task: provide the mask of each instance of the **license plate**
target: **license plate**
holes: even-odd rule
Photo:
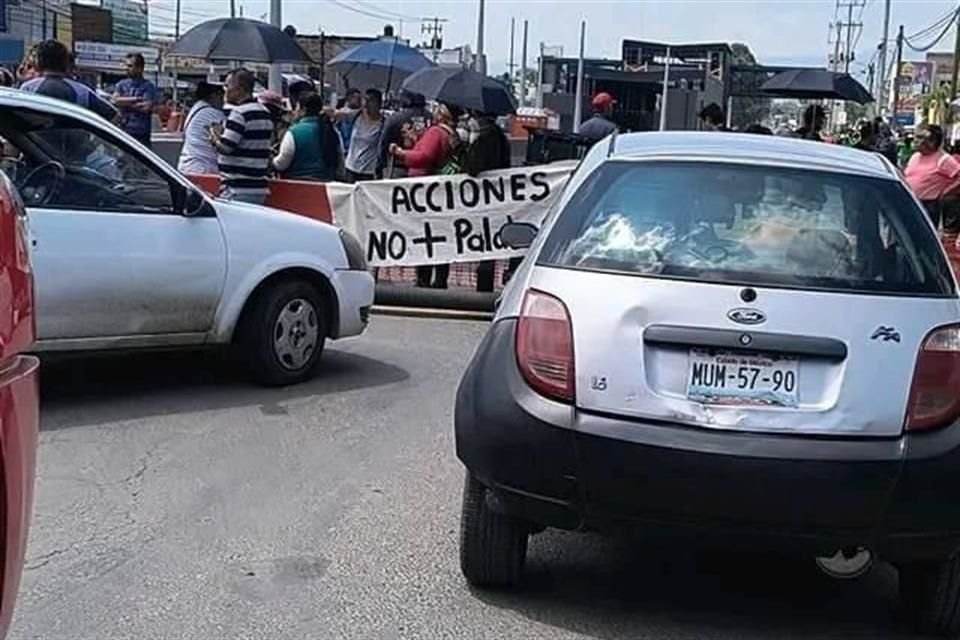
[[[688,398],[702,402],[722,404],[745,404],[796,407],[798,403],[798,358],[765,354],[743,354],[724,352],[714,352],[694,349],[690,351],[687,390]]]

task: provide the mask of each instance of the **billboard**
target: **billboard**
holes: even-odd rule
[[[117,44],[143,45],[148,42],[148,12],[146,0],[102,0],[101,6],[112,13],[112,41]]]
[[[112,42],[112,20],[110,12],[101,8],[73,3],[71,7],[72,25],[72,36],[75,41]]]
[[[73,31],[72,12],[68,14],[54,13],[54,28],[55,30],[54,37],[69,48],[73,47]]]
[[[912,113],[923,104],[923,97],[930,92],[934,84],[935,63],[931,61],[919,62],[903,61],[900,66],[899,73],[896,79],[899,90],[899,99],[895,113]]]
[[[94,42],[77,41],[73,44],[77,68],[84,69],[121,73],[125,71],[126,56],[133,53],[140,53],[145,58],[145,71],[149,74],[157,74],[160,54],[158,49],[150,47],[122,45]]]

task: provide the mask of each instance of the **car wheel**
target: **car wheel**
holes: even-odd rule
[[[310,377],[323,349],[327,333],[322,298],[311,284],[303,281],[287,281],[272,287],[259,296],[245,322],[241,343],[254,376],[264,385],[279,386],[298,383]]]
[[[960,558],[956,555],[946,560],[930,562],[905,564],[899,567],[900,596],[904,609],[921,631],[952,637],[956,637],[960,632]]]
[[[460,553],[461,571],[471,585],[492,587],[513,585],[520,579],[525,561],[530,525],[516,518],[490,510],[486,503],[487,489],[468,472],[464,488],[461,518]]]

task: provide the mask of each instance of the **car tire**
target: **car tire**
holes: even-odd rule
[[[314,286],[305,281],[291,280],[273,286],[259,294],[246,318],[241,331],[240,345],[252,373],[259,382],[268,386],[283,386],[299,383],[309,378],[321,356],[327,335],[327,329],[322,298]]]
[[[528,538],[530,529],[528,524],[514,517],[492,511],[487,504],[487,489],[468,471],[465,481],[462,504],[460,542],[460,561],[462,573],[471,585],[479,587],[503,587],[515,585],[521,576],[526,557]]]
[[[905,612],[922,632],[956,638],[960,632],[960,556],[955,555],[947,560],[907,564],[899,566],[899,585],[901,601]]]

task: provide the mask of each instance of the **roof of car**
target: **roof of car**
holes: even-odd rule
[[[0,106],[25,106],[37,108],[41,108],[45,111],[65,115],[69,115],[77,117],[100,118],[94,112],[82,106],[62,100],[20,90],[0,87]]]
[[[613,145],[612,159],[642,159],[654,157],[675,159],[688,158],[741,162],[779,164],[803,168],[828,170],[889,179],[898,179],[896,171],[881,155],[834,144],[768,135],[686,131],[682,132],[649,132],[618,135]]]

